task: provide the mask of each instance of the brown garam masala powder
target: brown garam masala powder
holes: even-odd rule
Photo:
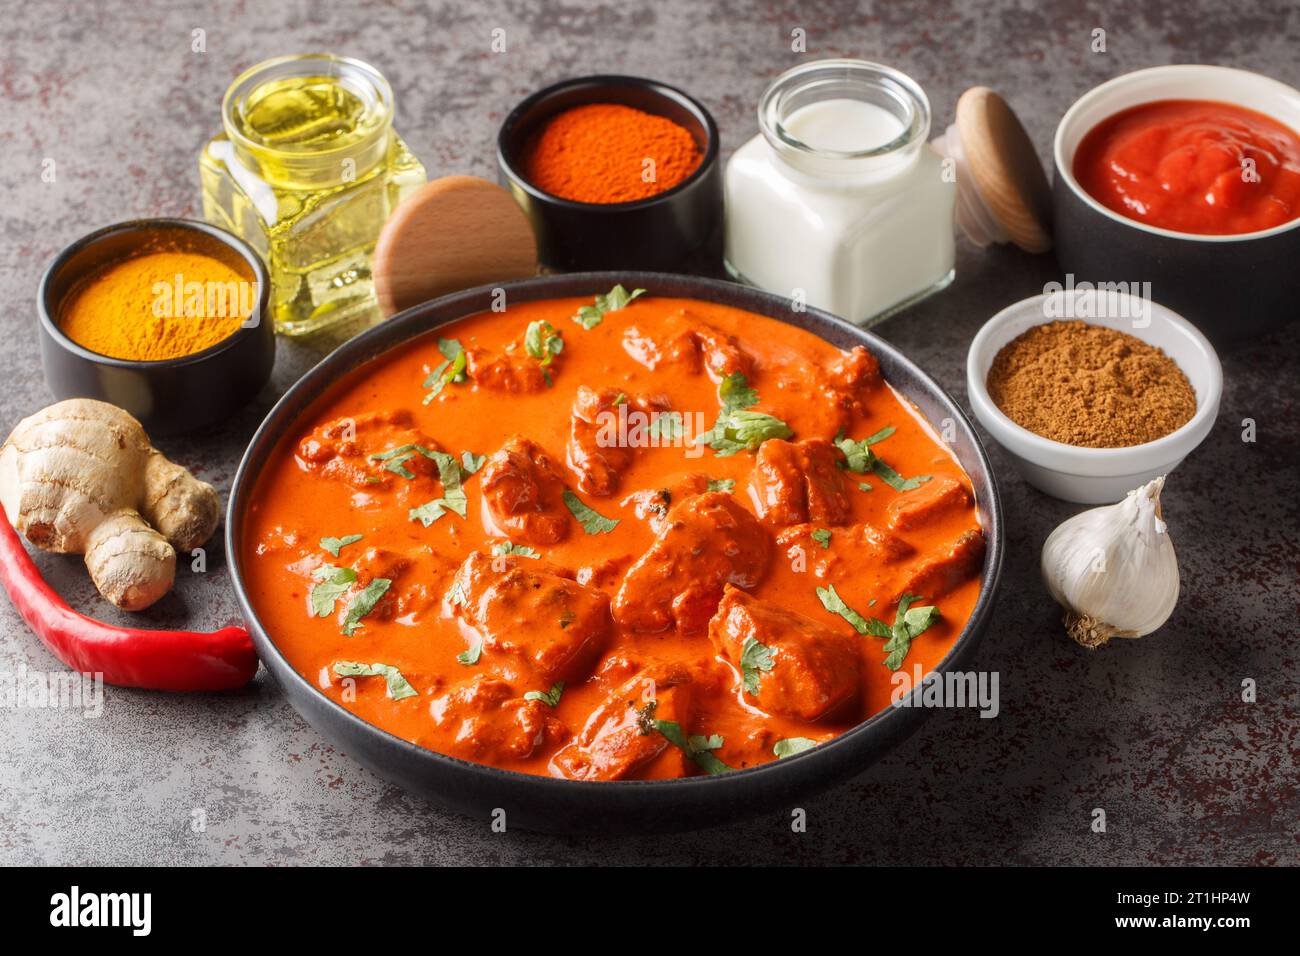
[[[990,398],[1012,421],[1045,438],[1075,446],[1109,448],[1137,445],[1163,437],[1190,421],[1196,410],[1196,396],[1185,374],[1162,350],[1125,333],[1077,320],[1055,321],[1029,329],[1002,348],[993,361],[986,381]]]

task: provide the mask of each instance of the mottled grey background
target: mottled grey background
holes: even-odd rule
[[[301,721],[263,676],[242,694],[182,697],[109,689],[102,720],[52,710],[0,710],[0,862],[21,863],[1174,863],[1300,863],[1297,659],[1297,389],[1300,325],[1224,356],[1225,392],[1217,428],[1168,483],[1164,506],[1181,562],[1184,594],[1174,618],[1156,636],[1089,654],[1065,641],[1037,572],[1038,551],[1050,528],[1077,509],[1030,490],[991,447],[1009,517],[1009,551],[997,612],[976,666],[1001,672],[1002,716],[982,721],[972,712],[938,712],[899,750],[846,786],[807,801],[809,832],[792,835],[783,814],[681,837],[605,840],[490,833],[487,823],[438,811],[366,772]],[[1012,99],[1045,157],[1057,119],[1077,96],[1104,79],[1148,65],[1204,61],[1255,69],[1300,86],[1300,11],[1294,3],[1151,2],[1125,13],[1073,1],[759,5],[671,0],[642,3],[343,3],[240,3],[212,9],[150,0],[77,6],[0,2],[0,221],[5,253],[0,259],[0,432],[47,402],[34,331],[34,290],[47,259],[84,232],[119,219],[153,215],[198,216],[197,151],[219,125],[219,101],[231,77],[258,60],[287,52],[334,50],[377,65],[396,87],[399,129],[433,176],[461,172],[494,178],[494,132],[511,105],[536,88],[567,76],[614,70],[679,83],[714,111],[728,151],[756,132],[754,106],[767,80],[799,59],[788,48],[792,28],[807,30],[809,57],[856,55],[900,66],[927,89],[940,125],[966,85],[989,84]],[[1056,276],[1054,260],[961,243],[956,283],[946,292],[878,327],[963,401],[965,348],[982,321]],[[224,428],[164,445],[166,451],[226,492],[243,446],[272,401],[314,360],[309,351],[282,342],[273,388]],[[236,617],[222,558],[204,576],[181,573],[176,592],[143,617],[152,624],[214,627]],[[0,599],[0,670],[59,666]],[[41,567],[75,606],[108,620],[123,619],[96,596],[78,559],[41,556]],[[491,30],[507,30],[508,55],[489,53]],[[1092,29],[1107,30],[1107,53],[1088,53]],[[1258,703],[1241,703],[1240,682],[1258,681]],[[1106,809],[1107,833],[1089,831],[1093,807]],[[1240,422],[1256,419],[1259,442],[1242,443]],[[192,29],[206,29],[207,53],[190,52]],[[57,161],[57,182],[41,181],[44,159]],[[194,808],[207,812],[206,832],[189,827]]]

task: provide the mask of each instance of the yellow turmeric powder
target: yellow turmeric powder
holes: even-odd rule
[[[256,284],[215,258],[197,253],[170,251],[149,253],[107,265],[87,278],[62,312],[59,324],[63,333],[83,347],[108,357],[142,361],[159,361],[198,353],[231,336],[251,313],[257,299]]]

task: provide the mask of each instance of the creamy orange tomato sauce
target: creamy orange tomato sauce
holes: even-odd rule
[[[941,616],[913,641],[901,668],[931,670],[949,650],[977,602],[983,543],[968,477],[915,411],[879,380],[874,358],[860,349],[846,354],[807,332],[740,310],[708,303],[646,296],[587,330],[570,318],[591,300],[546,300],[469,318],[405,345],[348,377],[322,399],[301,432],[285,439],[261,477],[246,520],[244,557],[252,605],[294,668],[332,699],[393,734],[442,753],[525,772],[591,779],[666,777],[703,773],[703,763],[673,743],[654,721],[672,721],[687,735],[722,738],[711,754],[731,769],[771,761],[778,740],[828,740],[888,705],[893,687],[882,638],[863,634],[824,607],[816,591],[829,585],[856,612],[892,624],[899,595],[912,589]],[[692,432],[698,411],[708,429],[719,413],[719,378],[739,370],[758,394],[757,410],[785,420],[793,435],[727,457],[670,446],[604,449],[585,422],[601,410],[682,411]],[[409,510],[445,495],[436,461],[418,453],[404,462],[409,479],[372,456],[411,444],[460,457],[467,451],[490,459],[478,472],[462,475],[467,517],[447,510],[426,527]],[[897,492],[877,475],[853,473],[833,441],[840,432],[860,440],[889,426],[897,431],[871,448],[902,477],[931,476],[915,490]],[[443,361],[437,338],[459,341],[469,358],[466,376],[423,405],[423,382]],[[324,564],[357,572],[325,617],[313,616],[309,594]],[[340,660],[396,667],[416,694],[393,700],[384,676],[340,677],[333,671]],[[525,346],[525,329],[549,321],[565,343],[544,372]],[[377,577],[392,584],[350,636],[343,633],[348,604]],[[563,501],[565,489],[618,526],[608,533],[588,534]],[[363,536],[334,556],[321,547],[322,537]],[[511,539],[539,556],[492,554]],[[558,704],[524,697],[562,683]],[[766,648],[745,668],[741,667],[747,637]],[[734,488],[709,492],[707,482],[727,479]],[[745,689],[744,674],[757,678],[757,697]]]

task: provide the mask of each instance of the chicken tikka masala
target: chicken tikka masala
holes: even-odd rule
[[[616,289],[604,297],[522,303],[470,317],[407,344],[349,375],[318,402],[310,429],[285,439],[260,478],[244,531],[248,590],[260,621],[295,668],[325,693],[366,720],[417,745],[478,763],[575,780],[668,778],[745,768],[799,752],[843,732],[889,704],[895,672],[928,673],[949,650],[977,602],[985,545],[969,478],[924,420],[882,380],[876,359],[862,347],[845,352],[796,327],[727,306]]]

